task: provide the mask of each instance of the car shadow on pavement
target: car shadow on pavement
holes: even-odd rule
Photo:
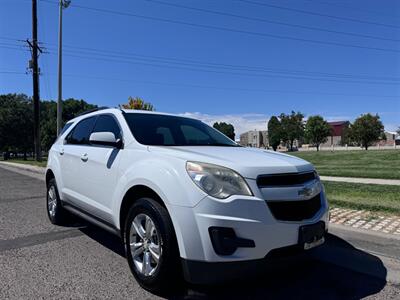
[[[90,224],[84,224],[88,226],[86,226],[79,229],[80,231],[90,238],[96,241],[105,247],[117,254],[123,257],[125,257],[125,252],[123,243],[121,239],[117,236],[116,235]]]
[[[219,285],[199,286],[188,284],[183,284],[180,289],[172,295],[160,295],[166,298],[173,299],[360,299],[380,292],[386,285],[386,269],[381,260],[377,257],[356,248],[341,238],[329,234],[325,245],[299,255],[281,258],[272,261],[261,267],[260,274],[243,274],[242,278]],[[117,236],[93,226],[89,225],[78,230],[105,247],[121,256],[125,257],[123,243]],[[363,264],[363,270],[373,271],[372,273],[360,271],[358,266],[353,267],[353,264]]]

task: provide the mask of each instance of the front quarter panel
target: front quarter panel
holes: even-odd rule
[[[176,158],[171,158],[159,157],[156,153],[151,153],[145,148],[143,149],[125,149],[120,164],[121,168],[118,182],[115,194],[113,213],[115,220],[115,224],[119,229],[119,212],[123,198],[130,188],[139,185],[143,185],[148,187],[155,191],[160,197],[167,207],[173,206],[194,207],[207,195],[197,187],[191,180],[186,171],[186,161]],[[171,218],[173,219],[173,212],[170,211]]]
[[[49,152],[47,166],[45,175],[46,173],[47,175],[47,171],[50,170],[53,172],[58,187],[59,193],[61,193],[63,185],[63,183],[61,173],[61,166],[59,158],[59,154],[61,146],[60,144],[56,143],[51,148]],[[60,194],[61,198],[63,198],[62,194],[61,196]]]

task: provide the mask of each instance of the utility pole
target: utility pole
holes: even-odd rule
[[[59,27],[58,48],[58,91],[57,112],[57,136],[59,135],[62,129],[62,19],[63,9],[68,7],[71,1],[67,0],[59,0]]]
[[[38,47],[37,32],[37,0],[32,0],[32,42],[27,41],[30,46],[32,50],[32,63],[33,87],[33,101],[34,123],[34,147],[35,157],[38,162],[42,160],[40,145],[40,110],[39,103],[40,99],[39,94],[39,78],[38,55],[38,49],[41,53],[41,49]]]

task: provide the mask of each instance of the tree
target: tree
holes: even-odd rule
[[[42,101],[40,105],[41,107],[41,141],[42,149],[46,151],[50,149],[51,146],[54,142],[57,136],[56,131],[56,114],[57,106],[56,102],[52,101]],[[90,104],[81,99],[81,100],[70,98],[63,102],[62,120],[64,124],[69,120],[74,118],[83,112],[93,109],[97,107],[97,105]]]
[[[214,128],[218,130],[222,133],[229,137],[230,139],[234,140],[235,138],[234,126],[231,124],[223,122],[215,122],[213,125]]]
[[[318,115],[314,116],[310,116],[307,121],[305,127],[305,136],[310,144],[316,145],[317,151],[319,151],[319,145],[325,143],[328,139],[328,137],[331,133],[331,128],[327,122],[321,117],[321,116]]]
[[[357,144],[363,146],[367,151],[369,146],[370,146],[380,138],[384,132],[384,127],[381,121],[379,116],[377,114],[374,116],[369,113],[368,114],[362,115],[356,119],[350,128],[350,133],[352,138]]]
[[[400,136],[400,126],[397,131],[397,132]]]
[[[0,151],[6,151],[5,159],[7,159],[9,151],[24,152],[24,157],[26,160],[26,153],[33,150],[33,111],[32,100],[27,96],[23,94],[8,94],[4,95],[0,95]]]
[[[154,111],[155,109],[153,105],[151,103],[147,102],[146,102],[142,99],[138,97],[129,97],[128,99],[128,103],[126,104],[122,104],[122,107],[125,109],[144,110],[150,111]]]
[[[32,99],[26,95],[22,94],[7,94],[5,95],[0,95],[0,151],[4,151],[7,153],[6,158],[9,151],[24,153],[25,160],[27,152],[33,151],[33,110]],[[40,113],[41,131],[40,135],[42,148],[46,151],[50,149],[56,138],[56,102],[52,101],[40,101]],[[68,99],[63,102],[63,111],[62,118],[64,123],[83,112],[98,107],[82,100]]]
[[[295,140],[299,140],[303,138],[304,134],[304,126],[303,121],[304,115],[301,113],[292,111],[290,115],[287,115],[283,113],[280,116],[282,131],[282,138],[283,142],[289,145],[290,151],[293,151],[293,145]]]
[[[269,145],[274,149],[272,150],[276,151],[281,142],[282,136],[282,128],[281,123],[277,117],[276,116],[272,116],[268,122],[267,128],[268,130],[268,135]]]

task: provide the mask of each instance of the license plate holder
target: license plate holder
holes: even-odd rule
[[[325,223],[322,221],[319,222],[314,224],[304,225],[299,228],[299,238],[298,242],[300,246],[301,246],[306,250],[313,248],[320,245],[324,243],[325,239],[324,237],[325,235]]]

